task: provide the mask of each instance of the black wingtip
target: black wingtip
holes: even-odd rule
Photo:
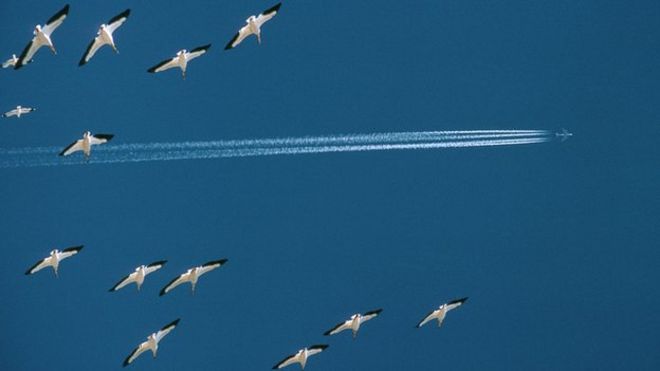
[[[155,73],[155,71],[157,67],[152,67],[148,69],[147,72],[150,73]]]
[[[229,50],[233,48],[235,46],[231,45],[236,41],[240,34],[240,33],[237,32],[234,36],[227,44],[224,49],[225,50]]]
[[[162,329],[165,329],[169,327],[176,326],[177,326],[180,321],[180,318],[177,318],[177,319],[171,322],[164,326],[163,327]]]
[[[332,330],[329,330],[323,333],[325,334],[322,335],[326,336],[329,336]]]
[[[154,266],[159,265],[164,266],[167,262],[167,260],[161,260],[159,261],[153,262],[148,265],[149,266]]]
[[[83,249],[84,245],[77,245],[79,246],[74,246],[63,249],[62,252],[74,251],[79,252]]]
[[[195,48],[190,51],[191,53],[196,52],[202,50],[206,51],[210,49],[212,44],[208,44],[198,47]]]
[[[468,299],[468,297],[464,297],[459,299],[453,300],[447,304],[461,303],[461,304],[465,303]]]
[[[220,260],[209,261],[202,265],[205,266],[206,266],[218,264],[221,266],[222,266],[228,262],[228,259],[218,259]]]
[[[373,314],[379,315],[382,311],[382,309],[378,309],[370,311],[369,311],[364,314],[365,316]]]
[[[309,347],[308,349],[320,349],[324,350],[330,346],[327,344],[317,344]]]
[[[126,9],[126,10],[119,14],[115,16],[107,22],[109,23],[107,24],[111,24],[123,18],[128,18],[128,17],[130,14],[130,9]]]
[[[114,134],[94,134],[93,136],[99,139],[104,139],[107,141],[113,140]]]
[[[282,4],[281,2],[264,11],[263,14],[268,14],[270,13],[279,11],[280,8]]]

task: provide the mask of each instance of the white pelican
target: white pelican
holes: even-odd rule
[[[160,261],[154,262],[148,265],[142,265],[136,268],[134,272],[128,275],[123,278],[109,290],[110,292],[118,290],[131,283],[135,282],[137,286],[137,290],[140,290],[145,278],[148,274],[152,273],[161,268],[168,262],[164,260]]]
[[[188,269],[186,272],[175,278],[166,285],[160,292],[160,297],[166,294],[177,286],[181,284],[186,282],[190,282],[192,287],[192,291],[194,295],[194,293],[196,284],[200,276],[210,271],[220,267],[225,264],[229,260],[225,259],[219,259],[221,260],[211,261],[197,267]]]
[[[107,24],[102,24],[99,29],[96,36],[90,43],[80,61],[78,66],[82,66],[88,62],[101,47],[107,44],[111,46],[116,53],[119,53],[113,38],[113,32],[117,30],[127,19],[130,14],[130,9],[126,9],[125,11],[109,20]]]
[[[18,56],[17,58],[15,54],[12,54],[12,57],[4,62],[2,65],[2,68],[5,68],[14,67],[18,61]]]
[[[114,135],[110,134],[99,134],[93,135],[88,130],[83,134],[83,138],[76,141],[72,143],[63,150],[59,155],[62,156],[67,156],[77,151],[83,151],[86,158],[89,158],[91,151],[91,146],[105,143],[111,140]]]
[[[31,275],[44,268],[49,266],[53,267],[55,275],[58,276],[58,270],[59,264],[62,260],[70,257],[78,253],[83,247],[83,245],[79,245],[81,246],[70,247],[60,251],[57,249],[52,250],[49,255],[49,256],[40,261],[35,264],[24,273],[27,275]]]
[[[332,335],[336,334],[347,329],[351,329],[353,338],[355,339],[359,330],[360,326],[365,322],[378,316],[382,311],[382,309],[378,309],[376,310],[370,311],[363,314],[356,314],[352,315],[349,319],[336,325],[336,326],[324,333],[325,336]]]
[[[159,331],[148,336],[147,340],[134,349],[131,353],[125,360],[123,364],[124,367],[130,364],[140,355],[147,350],[151,350],[154,359],[157,355],[158,347],[159,342],[171,331],[178,325],[180,319],[176,319],[176,320],[168,324],[161,329]]]
[[[227,50],[234,48],[250,35],[255,34],[260,45],[261,41],[261,26],[275,16],[281,7],[281,3],[279,3],[274,6],[266,10],[257,16],[252,15],[246,19],[246,25],[242,27],[228,43],[224,49]]]
[[[211,43],[203,46],[195,48],[189,52],[185,49],[178,51],[175,57],[165,60],[147,70],[149,71],[147,72],[154,73],[160,72],[174,67],[179,67],[182,71],[182,76],[185,80],[187,64],[193,59],[198,57],[206,53],[211,46]]]
[[[68,4],[47,21],[43,28],[39,24],[35,27],[33,39],[29,42],[21,54],[18,61],[16,63],[14,68],[18,69],[30,62],[37,51],[43,46],[48,46],[54,54],[57,54],[51,39],[51,35],[56,28],[60,26],[68,14],[69,8]]]
[[[428,322],[434,319],[438,319],[438,326],[439,328],[442,324],[447,312],[460,306],[469,298],[465,297],[460,299],[454,300],[444,304],[440,305],[438,309],[432,311],[423,319],[417,324],[417,328],[419,328]]]
[[[301,349],[298,352],[287,357],[273,367],[272,369],[280,369],[295,363],[299,363],[301,365],[301,369],[304,370],[308,357],[314,355],[323,351],[329,346],[324,344],[322,345],[314,345],[310,347]]]
[[[15,117],[20,118],[22,114],[23,115],[37,110],[35,109],[37,108],[23,107],[19,105],[14,109],[4,113],[2,116],[7,118],[8,117],[17,116]]]

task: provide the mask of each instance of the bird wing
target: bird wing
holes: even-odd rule
[[[69,8],[68,4],[49,19],[46,23],[42,30],[44,33],[50,36],[55,29],[60,26],[68,14]]]
[[[22,52],[17,63],[14,68],[19,69],[30,62],[35,54],[38,50],[40,48],[46,44],[35,36],[26,46]]]
[[[130,14],[130,9],[126,9],[125,11],[114,17],[108,21],[108,26],[110,33],[112,33],[124,23],[127,19]]]
[[[220,267],[221,266],[227,262],[227,259],[220,259],[222,260],[211,261],[206,263],[202,265],[202,267],[198,272],[198,276],[200,276],[210,271]]]
[[[60,260],[68,258],[78,253],[83,247],[81,244],[80,246],[76,246],[64,249],[61,253],[60,256]]]
[[[123,278],[112,287],[109,291],[116,291],[131,283],[136,281],[137,274],[138,273],[134,272]]]
[[[2,64],[2,68],[6,68],[11,67],[15,65],[15,61],[14,58],[11,58],[7,60]]]
[[[105,143],[111,140],[114,136],[115,135],[109,134],[96,134],[90,137],[90,145],[96,145]]]
[[[86,50],[84,54],[79,62],[79,66],[81,66],[87,63],[94,55],[105,43],[103,39],[100,35],[98,35],[91,41]]]
[[[463,298],[451,301],[446,304],[446,311],[449,311],[458,307],[462,305],[468,298],[466,297],[464,298]]]
[[[175,278],[171,281],[161,290],[159,295],[162,296],[166,294],[173,289],[179,285],[185,282],[189,282],[190,274],[186,272]]]
[[[322,345],[314,345],[308,348],[308,355],[310,356],[316,354],[317,354],[325,350],[325,349],[329,346],[324,344]]]
[[[375,310],[367,312],[363,315],[362,316],[360,322],[363,323],[376,317],[382,312],[382,309],[379,309]]]
[[[35,110],[36,110],[36,109],[28,107],[22,107],[20,111],[21,111],[22,115],[24,113],[29,113]]]
[[[15,110],[11,110],[3,114],[3,117],[7,117],[16,116],[18,112],[18,110],[14,109]]]
[[[29,275],[35,273],[40,270],[44,268],[52,265],[52,257],[48,257],[38,262],[28,269],[24,274]]]
[[[281,3],[279,3],[274,6],[261,13],[256,19],[255,21],[260,28],[264,23],[268,21],[276,15],[279,10],[280,6],[281,8]]]
[[[351,320],[347,320],[338,324],[331,329],[325,332],[324,334],[325,336],[332,335],[336,334],[340,332],[350,328],[351,322]]]
[[[435,317],[437,310],[434,310],[430,312],[417,324],[417,326],[415,327],[419,328],[428,322],[435,318]]]
[[[164,261],[160,261],[154,262],[148,265],[145,270],[145,274],[149,274],[154,272],[159,269],[163,267],[167,261],[163,260]]]
[[[153,73],[155,73],[163,71],[174,67],[178,67],[177,58],[175,58],[177,57],[165,60],[154,66],[149,69],[148,68],[148,72]]]
[[[297,358],[297,354],[293,354],[288,356],[281,361],[272,368],[275,369],[280,369],[295,363],[299,362]]]
[[[228,43],[225,48],[225,50],[228,50],[233,48],[240,44],[245,38],[252,34],[252,33],[248,25],[242,27]]]
[[[188,60],[191,60],[200,56],[206,53],[207,51],[211,46],[211,44],[208,44],[203,46],[194,49],[189,52],[188,56]]]
[[[148,343],[146,340],[133,350],[125,360],[123,364],[124,367],[129,365],[131,363],[140,355],[144,352],[149,349]]]
[[[83,141],[84,140],[80,139],[67,146],[61,153],[60,151],[59,156],[65,156],[69,155],[74,152],[83,150]]]
[[[163,327],[162,329],[157,332],[156,336],[156,340],[159,341],[162,339],[177,326],[180,320],[181,319],[177,319]]]

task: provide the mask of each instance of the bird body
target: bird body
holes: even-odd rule
[[[327,336],[333,335],[348,329],[352,330],[352,335],[355,340],[361,325],[365,322],[370,320],[378,316],[382,311],[382,309],[378,309],[376,310],[370,311],[363,314],[358,313],[353,315],[347,320],[338,324],[334,327],[323,334]]]
[[[110,45],[115,52],[115,53],[119,53],[114,41],[113,34],[127,19],[130,14],[130,9],[126,9],[125,11],[109,20],[107,24],[102,24],[97,32],[97,36],[91,41],[79,63],[79,66],[85,65],[103,45]]]
[[[181,68],[183,80],[186,76],[186,71],[188,64],[191,60],[200,56],[206,53],[211,46],[211,43],[203,46],[195,48],[190,51],[183,49],[176,53],[175,57],[165,60],[154,66],[148,69],[148,73],[157,73],[172,68],[176,67]]]
[[[138,267],[130,274],[123,278],[108,291],[116,291],[131,283],[136,283],[137,289],[139,291],[144,281],[146,276],[150,274],[163,267],[167,261],[159,261],[146,265],[142,265]]]
[[[252,15],[245,20],[246,25],[242,27],[228,43],[225,47],[225,51],[233,48],[240,44],[244,39],[253,34],[257,37],[258,44],[261,44],[261,28],[264,24],[275,16],[281,7],[281,3],[279,3],[274,6],[266,10],[257,16]]]
[[[23,107],[19,105],[14,109],[4,113],[3,117],[9,118],[7,117],[17,116],[15,117],[20,118],[22,114],[23,115],[37,110],[34,108],[27,107]]]
[[[48,46],[54,54],[57,54],[56,50],[52,41],[51,36],[55,29],[60,26],[67,16],[69,10],[69,6],[68,4],[49,19],[43,27],[40,25],[36,25],[33,32],[34,37],[32,39],[27,45],[16,62],[14,68],[19,69],[31,61],[36,52],[43,46]]]
[[[202,275],[207,273],[225,264],[229,260],[225,259],[219,259],[221,260],[211,261],[199,266],[189,269],[184,273],[170,281],[160,292],[160,296],[164,295],[179,285],[187,282],[191,283],[192,291],[194,295],[196,285],[198,280]]]
[[[280,369],[295,363],[299,363],[303,371],[307,361],[310,356],[317,354],[325,350],[329,346],[324,344],[322,345],[315,345],[301,349],[296,353],[285,358],[280,362],[273,367],[273,369]]]
[[[180,320],[181,319],[176,319],[176,320],[168,324],[158,331],[149,335],[146,341],[142,342],[139,346],[134,349],[124,361],[123,366],[125,367],[132,363],[137,357],[146,351],[150,350],[152,352],[153,358],[156,358],[159,346],[159,342],[177,326]]]
[[[79,151],[83,151],[84,155],[88,159],[91,153],[91,148],[93,145],[97,145],[105,143],[111,140],[115,136],[111,134],[100,134],[92,135],[91,131],[87,131],[83,134],[83,138],[76,141],[72,143],[59,153],[60,156],[67,156],[75,152]]]
[[[437,319],[439,328],[441,326],[446,316],[447,312],[456,308],[462,305],[469,298],[465,297],[460,299],[450,301],[450,302],[440,305],[437,309],[430,312],[425,318],[420,321],[416,327],[420,327],[433,319]]]
[[[35,273],[44,268],[48,267],[52,267],[56,276],[58,276],[58,271],[59,265],[61,261],[74,255],[78,253],[83,247],[82,245],[78,246],[67,248],[61,251],[57,249],[52,250],[49,254],[49,256],[43,259],[35,264],[25,272],[26,275],[30,275]]]

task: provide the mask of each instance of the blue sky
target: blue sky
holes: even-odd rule
[[[38,111],[19,120],[0,120],[0,148],[67,145],[86,130],[116,134],[112,144],[452,129],[569,129],[576,135],[566,142],[495,148],[357,153],[34,168],[0,169],[2,258],[0,262],[0,370],[119,369],[125,356],[151,332],[180,316],[180,326],[163,341],[156,361],[145,354],[130,367],[148,370],[270,369],[278,360],[306,345],[328,342],[331,348],[308,362],[309,370],[566,369],[659,369],[659,279],[658,176],[660,4],[656,1],[555,1],[548,3],[513,1],[324,2],[286,1],[275,19],[264,26],[261,46],[252,38],[227,53],[221,49],[248,17],[276,2],[251,1],[73,2],[68,19],[53,35],[57,56],[44,49],[21,71],[0,70],[2,111],[20,105],[38,107]],[[46,20],[66,3],[10,0],[0,3],[0,52],[3,58],[20,53],[36,24]],[[99,25],[128,7],[133,14],[115,35],[119,56],[106,47],[81,69],[76,65]],[[203,278],[194,297],[184,288],[158,298],[159,288],[188,267],[219,258],[229,258],[227,265]],[[184,82],[178,70],[151,75],[145,70],[181,49],[213,43],[210,53],[192,62]],[[59,280],[46,270],[28,278],[22,273],[51,250],[84,243],[81,255],[62,263]],[[349,334],[328,338],[321,334],[347,315],[383,307],[382,316],[366,325],[355,342]],[[167,258],[167,267],[149,277],[139,294],[132,286],[112,294],[106,291],[138,264]],[[469,295],[467,305],[449,315],[444,327],[413,328],[420,318],[443,301]]]

